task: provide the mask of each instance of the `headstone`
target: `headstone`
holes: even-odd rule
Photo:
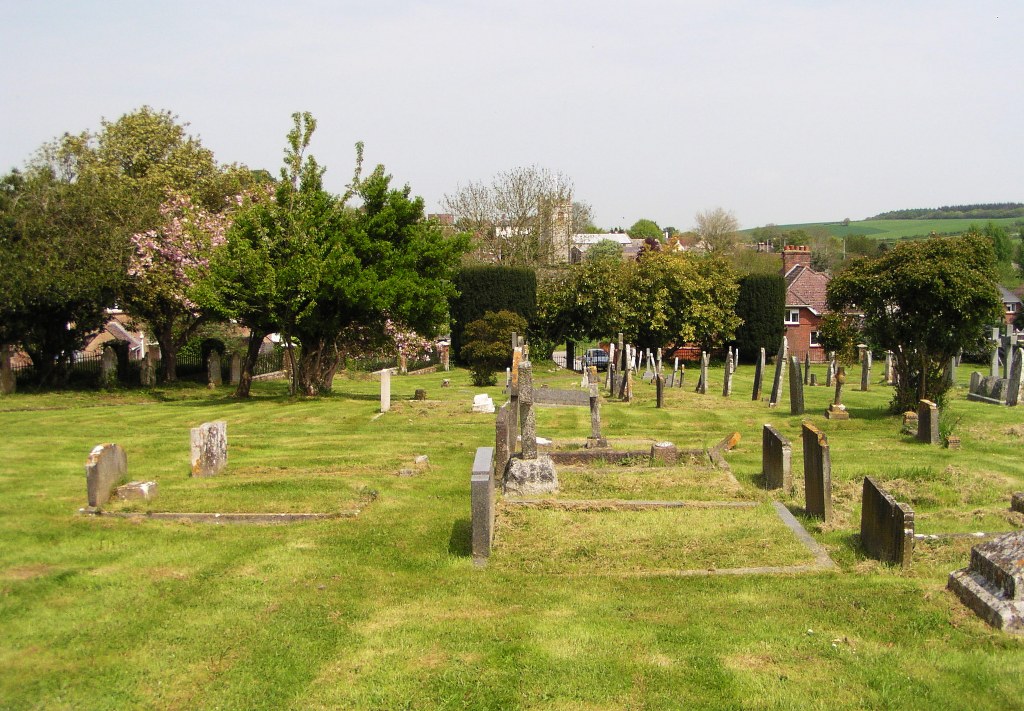
[[[792,446],[790,441],[769,424],[764,424],[763,428],[762,447],[762,470],[765,477],[766,489],[782,489],[787,492],[792,489],[791,463],[792,459]]]
[[[119,444],[101,444],[93,448],[89,455],[85,464],[88,507],[98,508],[104,505],[109,499],[115,485],[127,477],[127,459],[125,451]]]
[[[1024,531],[1015,531],[997,537],[973,547],[969,567],[950,573],[948,588],[955,593],[960,600],[989,624],[1006,632],[1024,635]]]
[[[1013,511],[1024,514],[1024,492],[1015,492],[1011,498],[1011,511]]]
[[[385,413],[390,410],[391,398],[390,380],[391,374],[390,369],[385,368],[379,371],[380,379],[380,412]]]
[[[992,346],[990,368],[990,376],[995,377],[999,375],[999,361],[1000,345],[998,340]],[[996,338],[998,338],[998,329],[994,329],[996,332]]]
[[[680,364],[679,376],[676,385],[677,387],[682,388],[684,384],[685,376],[686,369],[685,364]]]
[[[708,378],[708,372],[709,356],[707,352],[701,351],[701,357],[700,376],[696,388],[696,392],[700,394],[707,394]]]
[[[495,408],[493,400],[490,396],[485,393],[474,395],[474,398],[472,408],[472,412],[489,414],[495,412]]]
[[[761,399],[763,378],[766,360],[765,348],[760,348],[758,359],[755,365],[754,379],[752,393],[752,401],[758,401]]]
[[[801,372],[801,367],[799,358],[794,355],[790,357],[790,373],[789,377],[791,414],[796,415],[804,414],[804,387]]]
[[[108,346],[103,349],[100,366],[100,383],[101,387],[108,388],[113,387],[117,382],[118,377],[117,368],[118,363],[116,351],[112,347]]]
[[[652,444],[651,451],[651,461],[653,466],[674,466],[678,461],[678,449],[672,442],[665,441]]]
[[[140,375],[140,384],[144,387],[152,387],[156,385],[156,363],[159,352],[158,346],[150,345],[145,347],[145,354],[141,362]]]
[[[546,455],[541,455],[534,458],[512,458],[509,463],[503,483],[503,490],[506,495],[513,496],[528,496],[553,492],[558,489],[558,478],[552,459]]]
[[[510,436],[509,423],[509,410],[510,404],[507,402],[497,409],[495,424],[494,473],[497,478],[503,478],[507,464],[512,454],[515,440]]]
[[[444,344],[440,346],[440,360],[443,371],[447,372],[450,371],[450,344]]]
[[[222,385],[222,370],[220,353],[216,350],[212,350],[207,357],[207,367],[208,385],[212,387],[218,387]]]
[[[590,390],[590,406],[591,432],[586,445],[588,448],[601,447],[606,447],[608,443],[602,436],[601,431],[600,404],[598,390],[596,384],[592,384]]]
[[[1006,335],[1002,338],[1003,348],[1003,377],[1008,379],[1013,357],[1013,353],[1017,345],[1018,337],[1013,325],[1009,323],[1006,327]]]
[[[836,361],[836,357],[834,352],[830,352],[828,356],[828,367],[826,371],[826,381],[825,383],[826,387],[832,387],[833,383],[833,379],[835,375],[837,366]]]
[[[849,414],[841,401],[842,389],[846,381],[846,377],[845,368],[840,367],[835,377],[835,393],[833,402],[825,412],[826,419],[841,420],[845,420],[849,419]]]
[[[884,376],[886,385],[895,385],[893,352],[891,350],[887,350],[885,355]]]
[[[656,408],[664,408],[665,377],[660,374],[656,376]]]
[[[520,416],[522,431],[522,459],[532,460],[537,458],[537,444],[536,421],[534,402],[534,393],[532,375],[532,363],[528,360],[524,360],[519,365],[519,396]]]
[[[910,566],[914,547],[915,519],[914,511],[907,505],[898,503],[869,477],[865,477],[863,484],[860,537],[862,546],[870,556],[887,563],[894,563],[906,568]]]
[[[935,403],[928,400],[923,399],[919,401],[918,410],[918,428],[917,439],[925,444],[936,445],[941,444],[939,429],[939,412],[938,407]]]
[[[947,363],[944,372],[944,378],[946,386],[950,388],[955,387],[957,378],[957,368],[956,357],[953,355]]]
[[[811,365],[810,356],[809,352],[805,354],[803,376],[803,384],[807,386],[810,382],[810,371]]]
[[[427,390],[420,388],[414,390],[414,400],[421,401],[425,401],[427,398]]]
[[[731,350],[728,354],[724,370],[723,385],[723,396],[727,397],[731,396],[733,375],[734,371],[733,354]]]
[[[511,392],[515,393],[519,383],[519,368],[523,358],[522,348],[518,347],[513,349],[512,361],[510,375],[511,373]]]
[[[1006,406],[1017,406],[1021,400],[1022,396],[1022,386],[1024,386],[1024,381],[1022,381],[1022,366],[1024,366],[1024,349],[1018,347],[1014,353],[1006,390]]]
[[[816,374],[811,374],[810,377],[810,386],[815,388],[818,384],[817,378]]]
[[[451,383],[450,379],[444,378],[446,379],[442,379],[441,386],[443,388],[449,388],[451,384]]]
[[[621,373],[626,368],[626,353],[624,347],[624,340],[623,333],[617,333],[617,353],[619,356],[620,361],[618,364],[618,371]]]
[[[238,385],[241,380],[241,357],[239,353],[232,353],[230,360],[230,376],[229,385]]]
[[[633,397],[633,370],[628,370],[625,375],[624,384],[624,390],[623,401],[628,403],[632,401]]]
[[[827,523],[832,519],[831,474],[831,463],[829,446],[826,436],[810,423],[804,422],[802,426],[802,436],[804,467],[805,508],[808,515],[821,518]]]
[[[769,407],[776,407],[779,402],[785,370],[788,346],[785,336],[782,341],[776,360],[772,389],[769,401]]]
[[[157,481],[133,481],[126,484],[119,486],[115,489],[114,494],[118,499],[127,501],[132,500],[137,500],[150,501],[157,497],[158,489]]]
[[[196,428],[192,428],[190,432],[191,458],[191,476],[202,477],[218,475],[226,468],[228,457],[227,423],[224,419],[205,423]]]
[[[860,391],[868,391],[870,382],[870,350],[866,347],[862,347],[861,358],[861,382]]]
[[[481,447],[476,450],[471,477],[471,545],[473,558],[482,560],[489,557],[493,540],[494,522],[494,468],[493,464],[494,450],[489,447]]]

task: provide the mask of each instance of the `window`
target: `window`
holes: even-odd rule
[[[1018,311],[1018,304],[1015,302],[1005,303],[1007,313],[1014,313]]]
[[[821,347],[822,345],[820,341],[820,331],[812,331],[810,334],[809,345],[812,347]]]
[[[787,309],[784,323],[788,325],[794,325],[799,324],[799,309]]]

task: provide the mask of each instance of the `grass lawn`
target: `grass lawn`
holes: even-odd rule
[[[603,709],[640,708],[1021,708],[1024,641],[990,629],[944,590],[948,573],[967,564],[972,540],[919,541],[911,570],[892,568],[864,558],[857,544],[862,476],[869,475],[916,511],[918,532],[1007,531],[1024,527],[1024,516],[1009,512],[1010,493],[1024,490],[1023,410],[966,402],[961,386],[946,409],[964,446],[957,451],[917,444],[886,411],[889,388],[844,392],[850,421],[824,420],[831,389],[808,388],[803,418],[749,399],[753,368],[738,370],[732,398],[695,395],[690,387],[668,391],[666,409],[654,409],[654,387],[637,382],[634,403],[607,402],[602,406],[603,435],[631,450],[669,439],[682,450],[711,446],[735,430],[743,439],[726,457],[734,475],[690,465],[564,467],[558,499],[672,499],[757,502],[756,507],[586,511],[499,506],[494,553],[487,567],[475,567],[470,556],[469,479],[475,447],[493,445],[494,417],[470,413],[473,389],[467,371],[392,378],[393,409],[378,418],[378,384],[367,376],[338,377],[333,395],[316,400],[290,399],[281,382],[257,383],[250,402],[193,386],[116,393],[16,394],[0,402],[0,708],[356,708],[379,709],[488,708]],[[361,507],[359,517],[278,526],[216,525],[87,517],[75,513],[85,502],[84,461],[92,446],[115,441],[127,449],[131,478],[158,480],[160,498],[133,510],[251,512],[337,512]],[[802,517],[800,423],[810,419],[828,436],[832,452],[835,521],[827,525]],[[805,564],[811,557],[774,514],[771,500],[786,503],[838,565],[833,571],[775,575],[678,576],[676,570]],[[217,479],[189,479],[189,428],[213,419],[228,420],[229,469]],[[768,421],[794,442],[794,493],[765,492],[761,478],[761,426]],[[578,446],[590,431],[586,408],[539,407],[538,434]],[[540,363],[534,372],[551,387],[578,387],[579,377]],[[419,454],[429,455],[430,467],[409,478],[395,475]],[[711,369],[709,393],[721,392],[721,369]],[[415,388],[427,388],[429,401],[412,401]],[[962,387],[972,368],[958,371]]]

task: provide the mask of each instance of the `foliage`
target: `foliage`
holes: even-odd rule
[[[977,204],[946,206],[937,208],[907,209],[884,212],[869,219],[875,220],[894,220],[917,219],[921,220],[971,218],[979,219],[1024,217],[1024,203],[992,203],[990,204]]]
[[[452,354],[462,363],[461,348],[465,339],[463,332],[467,324],[480,318],[488,311],[509,310],[522,316],[528,324],[533,322],[537,311],[537,274],[533,268],[492,265],[463,267],[455,276],[455,284],[458,294],[451,302],[450,308],[452,323]]]
[[[852,314],[836,312],[827,312],[822,318],[819,328],[819,340],[826,352],[834,352],[838,361],[843,364],[848,365],[856,364],[858,357],[857,344],[862,340],[859,326],[860,322],[859,318]]]
[[[739,287],[736,305],[736,314],[742,321],[736,331],[735,343],[742,355],[753,362],[757,359],[760,349],[764,348],[767,354],[777,352],[785,333],[784,314],[786,299],[785,281],[781,275],[776,274],[748,274],[739,279]]]
[[[998,322],[1002,314],[1002,306],[993,279],[994,256],[990,240],[976,233],[956,238],[938,238],[899,245],[875,260],[859,260],[835,276],[827,287],[830,310],[842,312],[856,310],[864,314],[863,334],[874,347],[893,351],[899,382],[890,407],[895,412],[915,408],[920,398],[940,402],[948,388],[942,373],[949,360],[975,340],[984,327]]]
[[[996,262],[1002,264],[1009,263],[1013,255],[1013,247],[1006,229],[1005,228],[990,221],[986,224],[984,228],[979,229],[976,225],[972,225],[969,231],[978,233],[986,237],[991,241],[995,257]]]
[[[700,238],[707,253],[718,255],[726,254],[734,250],[739,240],[738,232],[739,228],[739,223],[734,214],[720,207],[698,212],[695,217],[696,224],[695,231]]]
[[[603,239],[590,246],[583,258],[587,261],[593,261],[605,259],[622,260],[623,248],[621,244],[611,239]]]
[[[655,221],[643,218],[636,221],[627,231],[631,239],[652,239],[660,242],[664,240],[664,235],[661,229]]]
[[[465,331],[465,342],[462,347],[462,357],[468,363],[474,385],[482,387],[496,384],[495,372],[510,364],[512,357],[512,349],[511,338],[513,333],[525,333],[527,322],[519,314],[506,310],[496,312],[488,311],[483,317],[467,324]]]

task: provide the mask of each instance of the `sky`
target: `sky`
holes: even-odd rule
[[[1024,200],[1024,6],[1020,0],[705,1],[407,0],[90,1],[0,0],[0,171],[22,166],[42,144],[66,132],[79,133],[145,105],[172,111],[224,163],[236,162],[278,173],[293,111],[311,111],[319,123],[310,150],[327,169],[326,187],[340,193],[352,175],[355,142],[364,141],[368,168],[382,162],[395,181],[424,197],[428,212],[441,211],[443,197],[471,181],[489,182],[499,172],[530,165],[564,173],[575,185],[575,198],[591,204],[598,226],[627,228],[641,217],[683,230],[693,227],[696,212],[721,207],[734,213],[743,227],[863,218],[892,209]]]

